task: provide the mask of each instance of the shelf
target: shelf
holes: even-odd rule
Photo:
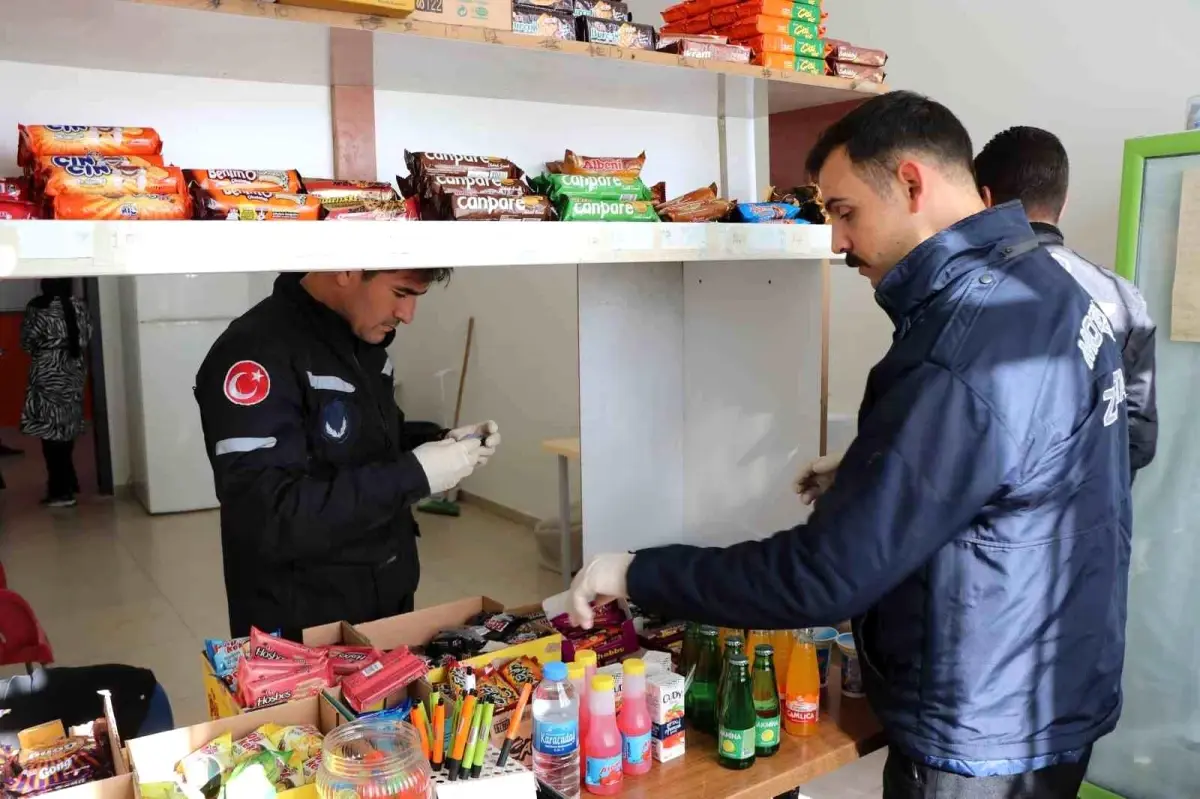
[[[402,268],[700,261],[805,260],[832,258],[830,227],[807,225],[529,222],[124,222],[0,221],[0,277],[147,275]]]
[[[533,37],[505,31],[313,9],[252,0],[125,0],[140,5],[361,30],[387,34],[404,34],[433,42],[426,46],[382,46],[384,59],[409,68],[376,70],[377,88],[528,99],[545,89],[544,80],[517,87],[508,80],[512,75],[477,69],[482,44],[502,48],[510,53],[521,52],[536,66],[529,69],[513,64],[513,74],[521,76],[531,71],[546,76],[539,63],[548,57],[571,56],[562,66],[574,80],[573,103],[627,105],[614,91],[602,88],[637,82],[612,80],[612,72],[631,66],[660,68],[662,77],[671,76],[668,85],[648,87],[673,111],[680,92],[719,77],[766,82],[768,110],[774,113],[862,98],[888,91],[885,85],[700,59],[693,59],[660,52]],[[763,112],[734,107],[726,115],[743,116]],[[462,60],[453,71],[438,66]],[[441,57],[434,56],[430,47],[440,48]],[[414,59],[423,68],[411,69]],[[635,98],[633,107],[645,104]],[[546,97],[552,103],[560,98]]]

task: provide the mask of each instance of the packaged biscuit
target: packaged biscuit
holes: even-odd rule
[[[627,3],[616,0],[574,0],[573,14],[577,17],[587,16],[624,22],[632,21],[632,18]]]
[[[439,194],[470,194],[484,196],[507,196],[512,197],[523,196],[530,193],[529,189],[523,181],[516,179],[500,179],[455,175],[430,175],[424,182],[422,187],[426,197],[433,197]]]
[[[827,62],[827,73],[836,77],[878,83],[883,83],[887,75],[882,68],[865,66],[858,64],[831,60]]]
[[[631,201],[627,202],[595,200],[587,198],[568,198],[562,212],[562,221],[603,221],[654,222],[659,221],[659,215],[655,212],[653,204],[648,201]]]
[[[826,39],[826,57],[837,61],[869,67],[882,67],[886,65],[888,56],[885,51],[859,47],[843,40],[835,39]]]
[[[28,178],[23,177],[10,177],[6,178],[0,178],[0,201],[31,201]]]
[[[36,176],[46,198],[67,192],[115,196],[126,194],[182,194],[186,190],[182,170],[176,167],[151,164],[139,156],[107,156],[85,155],[81,156],[54,156],[38,159]]]
[[[692,0],[686,0],[686,1],[669,7],[661,12],[661,16],[666,24],[680,22],[690,17],[701,13],[696,7],[698,4]]]
[[[800,215],[800,207],[788,204],[773,202],[762,202],[760,203],[737,203],[735,215],[737,221],[755,223],[792,220],[797,219]]]
[[[749,47],[753,54],[765,52],[781,53],[787,55],[820,59],[824,50],[824,43],[820,40],[814,41],[800,40],[777,34],[763,34],[749,39],[739,40],[739,44]]]
[[[328,210],[325,221],[405,221],[420,219],[416,196],[411,196],[401,200],[382,202],[368,201],[358,205],[338,207]]]
[[[732,42],[752,38],[761,34],[775,34],[795,39],[815,42],[822,40],[825,32],[825,27],[776,17],[758,15],[741,19],[731,24],[720,27],[719,32],[729,37]]]
[[[500,676],[519,692],[525,685],[535,686],[542,678],[542,669],[537,659],[527,656],[522,656],[514,659],[500,668]]]
[[[799,56],[793,56],[781,53],[764,52],[753,55],[751,63],[771,69],[787,70],[815,75],[826,75],[826,64],[825,60]]]
[[[652,25],[585,16],[577,17],[577,39],[591,43],[638,49],[654,49],[657,33]]]
[[[388,202],[397,200],[396,191],[390,183],[383,182],[346,180],[315,178],[303,178],[303,190],[308,194],[317,197],[326,209],[330,209],[360,205],[365,202]]]
[[[210,190],[196,192],[196,215],[197,219],[240,221],[284,221],[288,220],[315,221],[320,219],[322,214],[321,202],[316,196],[279,192],[235,191]]]
[[[665,44],[660,40],[659,51],[677,54],[685,57],[735,63],[749,63],[751,56],[751,51],[750,47],[739,44],[705,41],[699,38],[685,37],[677,38]]]
[[[54,218],[61,220],[171,220],[188,219],[191,215],[191,207],[187,194],[132,194],[117,196],[65,193],[54,197],[51,206]]]
[[[707,222],[716,221],[726,216],[734,205],[733,201],[718,198],[716,184],[712,184],[655,206],[662,220],[673,222]]]
[[[133,127],[73,126],[51,125],[19,125],[18,165],[29,166],[35,157],[56,155],[85,155],[91,153],[103,155],[155,155],[162,152],[162,140],[153,128]]]
[[[607,175],[546,174],[533,180],[536,189],[550,197],[552,202],[560,203],[569,197],[586,197],[591,199],[621,201],[646,200],[651,199],[650,191],[641,179]]]
[[[461,221],[494,221],[505,220],[542,221],[551,219],[552,207],[547,197],[536,195],[529,195],[518,197],[496,197],[462,194],[445,195],[443,218]]]
[[[252,170],[216,169],[214,170],[186,170],[185,174],[190,184],[203,190],[208,191],[281,192],[295,194],[301,191],[301,183],[299,173],[295,170]]]
[[[514,4],[528,9],[534,10],[564,12],[573,16],[574,0],[519,0]]]
[[[581,155],[570,150],[566,150],[561,169],[562,174],[585,175],[606,175],[631,178],[639,178],[645,160],[644,152],[635,157],[598,157]]]
[[[515,33],[567,41],[575,40],[574,16],[568,11],[560,11],[522,5],[514,5],[512,12],[512,21],[511,30]]]
[[[800,3],[793,3],[786,0],[747,0],[734,5],[712,10],[709,17],[716,27],[726,26],[738,20],[760,16],[764,16],[815,25],[821,25],[824,21],[825,15],[819,7]]]
[[[0,220],[19,220],[38,219],[41,215],[38,209],[38,206],[30,202],[10,200],[0,198]]]
[[[488,178],[500,180],[521,178],[523,173],[513,162],[507,159],[493,156],[479,156],[432,152],[413,152],[405,151],[404,157],[415,185],[432,175],[455,175]]]

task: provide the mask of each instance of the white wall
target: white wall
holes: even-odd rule
[[[414,324],[400,330],[390,352],[402,390],[402,407],[409,418],[436,420],[451,415],[469,315],[476,316],[476,333],[462,413],[464,423],[491,418],[500,422],[504,445],[495,459],[463,484],[466,490],[529,515],[543,518],[557,515],[556,458],[540,450],[542,439],[579,435],[577,275],[575,264],[549,267],[512,267],[501,270],[458,269],[448,289],[437,288],[421,301]],[[669,193],[678,194],[717,179],[717,128],[712,118],[681,114],[482,98],[469,98],[382,90],[376,92],[377,152],[381,179],[405,173],[403,150],[501,154],[535,175],[547,160],[560,159],[566,146],[587,153],[621,155],[648,151],[644,176],[648,183],[666,180]],[[454,368],[447,380],[448,408],[440,409],[435,371]],[[579,467],[572,465],[573,497],[579,497]],[[680,131],[666,147],[661,130]]]

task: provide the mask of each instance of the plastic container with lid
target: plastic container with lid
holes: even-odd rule
[[[322,750],[322,762],[316,777],[316,788],[321,799],[345,799],[348,795],[361,799],[433,799],[435,794],[430,766],[422,753],[418,733],[409,723],[391,720],[360,720],[340,726],[325,737]]]

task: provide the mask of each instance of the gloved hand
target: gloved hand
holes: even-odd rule
[[[838,452],[819,457],[808,464],[799,474],[794,483],[794,490],[805,504],[810,505],[833,485],[837,470],[843,457],[844,453]]]
[[[480,439],[481,445],[478,465],[485,465],[501,443],[498,425],[495,421],[490,421],[459,427],[449,431],[446,436],[447,439],[458,441],[471,438]]]
[[[593,557],[575,577],[570,588],[570,605],[569,616],[572,624],[588,630],[593,626],[594,617],[591,602],[600,597],[606,601],[616,598],[627,598],[626,575],[635,555],[628,553],[622,554],[607,554]]]
[[[444,439],[420,445],[413,451],[429,482],[431,494],[441,493],[454,487],[473,472],[479,461],[479,453],[482,448],[479,439],[465,439],[461,441]]]

